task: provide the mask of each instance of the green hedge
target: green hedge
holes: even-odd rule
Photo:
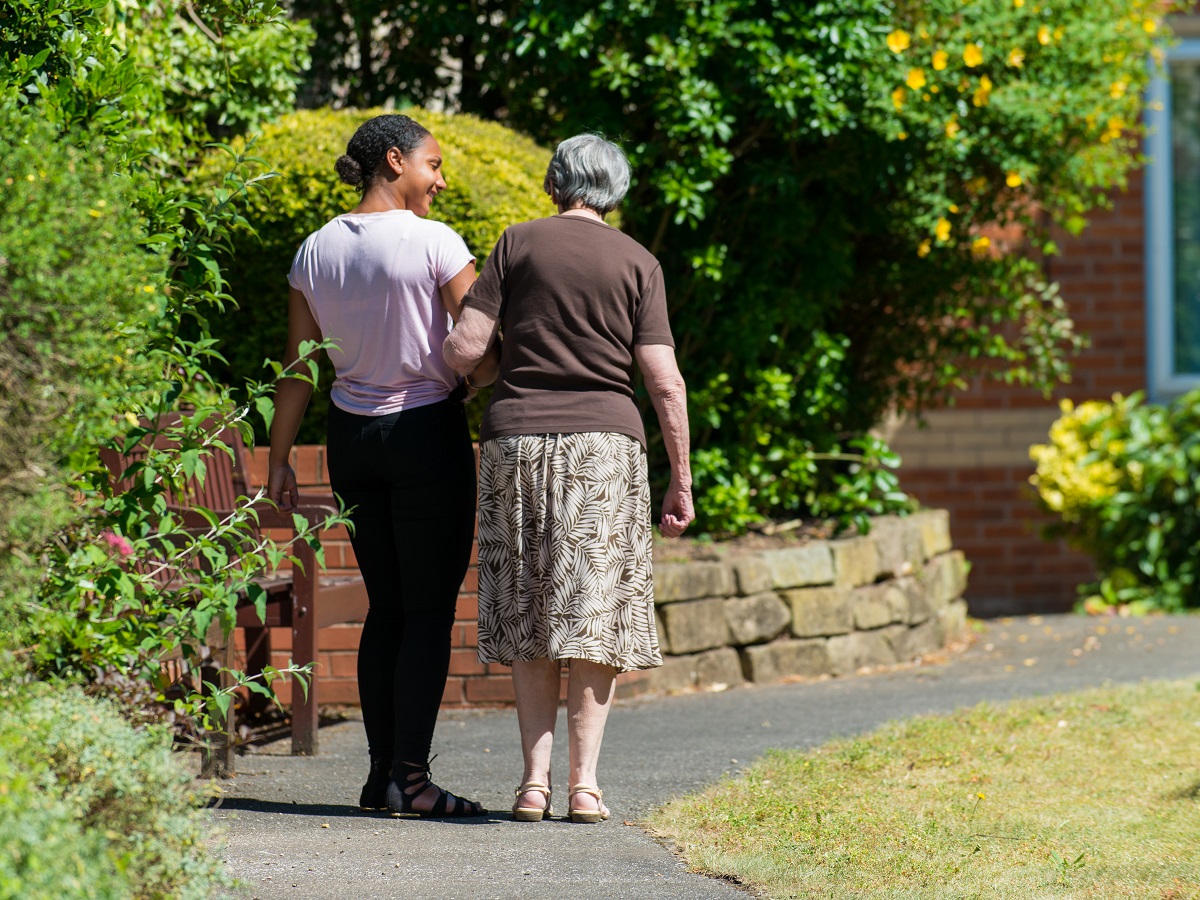
[[[86,696],[80,689],[41,683],[0,686],[0,900],[78,898],[122,900],[157,897],[206,898],[229,884],[220,862],[205,849],[212,823],[199,807],[205,799],[194,791],[195,782],[171,752],[171,736],[165,728],[136,728],[121,717],[114,703]]]
[[[228,364],[217,368],[215,374],[235,385],[264,377],[263,361],[282,357],[286,338],[288,273],[295,252],[304,238],[335,216],[357,205],[359,194],[338,181],[333,165],[356,128],[365,120],[384,111],[318,109],[288,114],[263,129],[254,146],[255,154],[281,176],[267,181],[247,199],[245,215],[259,236],[244,233],[234,238],[224,263],[231,293],[239,305],[210,323]],[[445,159],[444,174],[448,187],[435,201],[430,217],[454,227],[482,263],[505,227],[514,223],[553,214],[554,208],[541,186],[551,152],[499,125],[463,115],[450,115],[415,109],[406,112],[428,128],[440,143]],[[314,398],[299,437],[300,442],[323,443],[327,393],[319,392]],[[229,157],[217,152],[197,177],[213,177]],[[322,384],[333,381],[330,366],[323,361]]]

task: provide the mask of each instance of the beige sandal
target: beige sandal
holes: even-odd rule
[[[570,788],[569,799],[580,793],[589,794],[596,798],[599,808],[595,810],[579,810],[569,807],[569,818],[572,823],[593,824],[609,819],[610,811],[602,802],[602,792],[597,788],[582,784]]]
[[[525,822],[541,822],[544,817],[553,815],[551,804],[551,790],[549,786],[538,782],[527,782],[515,789],[516,798],[512,809],[514,820]],[[522,807],[518,805],[521,795],[528,792],[542,793],[545,797],[545,806],[540,808],[530,807]]]

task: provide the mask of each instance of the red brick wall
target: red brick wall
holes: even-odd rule
[[[448,679],[442,706],[462,706],[508,704],[513,701],[510,669],[506,666],[479,663],[477,655],[477,548],[473,549],[469,568],[458,596]],[[318,638],[319,655],[317,669],[318,703],[358,704],[357,651],[362,629],[360,624],[342,624],[321,629]],[[300,446],[293,450],[291,461],[302,493],[330,494],[324,446]],[[332,576],[358,574],[357,563],[345,528],[337,528],[321,534],[326,560],[326,574]],[[291,633],[289,628],[274,628],[272,632],[272,665],[285,667],[289,660]],[[266,484],[268,453],[266,448],[255,448],[249,479],[251,486]],[[618,677],[618,695],[626,696],[640,692],[642,679],[638,673],[628,673]],[[290,692],[281,686],[276,693],[286,701]],[[566,683],[564,677],[561,694],[565,700]]]
[[[1038,532],[1045,520],[1037,509],[1028,480],[1035,468],[1028,458],[1029,430],[1008,440],[1001,427],[991,428],[979,411],[1028,411],[1030,423],[1054,419],[1059,399],[1108,399],[1114,392],[1129,393],[1146,387],[1146,308],[1142,180],[1135,173],[1126,192],[1115,196],[1112,210],[1093,213],[1089,227],[1080,236],[1056,235],[1061,253],[1047,261],[1048,278],[1058,282],[1077,329],[1091,338],[1091,346],[1073,362],[1073,379],[1048,400],[1034,390],[979,379],[959,398],[955,408],[937,414],[931,433],[919,434],[903,428],[893,441],[904,460],[900,475],[903,487],[927,505],[949,509],[955,546],[972,562],[967,598],[973,615],[988,615],[1064,610],[1077,600],[1076,585],[1091,580],[1094,571],[1088,558],[1058,543],[1042,541]],[[957,437],[970,434],[977,440],[982,433],[995,443],[993,451],[974,455],[954,451]],[[929,450],[933,438],[942,442],[937,454]]]

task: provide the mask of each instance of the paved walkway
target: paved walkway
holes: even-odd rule
[[[288,757],[286,740],[243,757],[215,818],[227,829],[226,864],[256,898],[412,898],[418,900],[465,898],[695,900],[747,897],[732,884],[695,875],[637,825],[656,805],[736,772],[771,747],[810,747],[835,737],[866,732],[889,720],[976,704],[1121,682],[1200,677],[1200,616],[1133,620],[1051,616],[991,621],[970,650],[935,663],[846,678],[619,702],[608,723],[600,776],[614,819],[594,827],[559,821],[513,823],[506,814],[521,770],[515,714],[509,710],[444,712],[435,739],[434,777],[443,785],[478,799],[495,812],[481,819],[440,822],[365,816],[354,806],[366,769],[366,746],[360,721],[349,721],[321,730],[318,758]],[[565,722],[560,718],[560,746],[555,749],[556,807],[565,809]]]

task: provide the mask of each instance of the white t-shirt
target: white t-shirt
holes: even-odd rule
[[[342,410],[363,415],[380,415],[439,402],[457,385],[457,374],[443,361],[442,346],[452,324],[437,290],[475,259],[459,235],[445,224],[420,218],[407,209],[388,212],[340,215],[308,237],[297,252],[289,276],[290,285],[303,293],[323,336],[338,343],[328,353],[337,375],[330,398]]]

